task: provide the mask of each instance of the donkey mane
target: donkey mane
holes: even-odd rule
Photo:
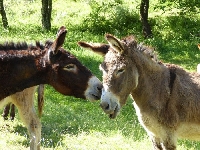
[[[11,57],[20,56],[20,57],[24,57],[24,59],[28,59],[34,55],[35,55],[41,52],[41,50],[44,50],[46,46],[49,47],[51,46],[53,42],[49,40],[47,40],[44,45],[38,41],[35,41],[35,45],[31,44],[27,44],[26,42],[18,42],[8,41],[2,44],[1,42],[0,47],[0,59],[1,61],[5,61]]]
[[[141,43],[137,45],[137,49],[142,52],[143,52],[149,56],[150,56],[151,59],[156,62],[160,64],[162,62],[160,61],[159,61],[158,57],[156,52],[155,52],[153,47],[148,47],[150,46],[143,45],[143,43]]]
[[[1,43],[0,46],[0,51],[16,50],[24,50],[28,49],[32,50],[36,48],[37,47],[41,48],[39,49],[44,49],[43,43],[42,45],[39,41],[34,42],[36,43],[35,46],[32,44],[28,44],[25,42],[18,42],[8,41],[4,43]]]
[[[147,46],[142,43],[139,43],[139,45],[136,39],[133,35],[126,37],[121,40],[125,43],[125,45],[133,46],[134,47],[139,51],[144,53],[151,58],[151,59],[159,64],[161,64],[161,61],[158,60],[158,57],[156,52],[155,52],[153,47]]]

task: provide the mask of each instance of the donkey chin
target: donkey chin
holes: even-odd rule
[[[120,111],[120,105],[118,101],[119,98],[111,93],[112,92],[103,92],[101,97],[101,101],[100,105],[103,110],[106,114],[109,114],[109,118],[112,119],[116,118]]]
[[[87,99],[92,102],[93,102],[100,99],[101,96],[102,84],[101,82],[97,77],[93,76],[89,79],[88,86],[88,88],[86,90],[84,96],[85,94],[86,99]]]

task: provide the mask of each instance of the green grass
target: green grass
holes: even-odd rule
[[[151,6],[149,12],[149,20],[151,24],[154,35],[153,39],[144,39],[141,33],[141,25],[139,19],[139,6],[140,0],[132,1],[127,0],[97,1],[93,0],[81,1],[82,0],[73,1],[53,0],[52,23],[52,30],[48,32],[42,29],[41,24],[41,16],[40,11],[42,3],[38,0],[29,1],[25,0],[6,0],[4,2],[10,27],[6,30],[0,25],[0,42],[8,40],[33,42],[37,40],[44,42],[48,39],[54,39],[58,28],[64,24],[68,30],[67,38],[64,47],[72,53],[99,78],[101,79],[101,73],[98,68],[99,64],[103,59],[99,56],[79,47],[76,43],[79,41],[106,42],[104,38],[104,33],[111,33],[120,38],[130,34],[135,34],[138,40],[154,47],[158,54],[160,59],[164,62],[174,63],[180,65],[190,71],[195,71],[196,67],[200,60],[200,53],[196,44],[200,42],[200,11],[198,5],[189,11],[185,8],[186,4],[162,3],[158,3],[158,1],[151,1]],[[99,102],[91,103],[85,100],[62,95],[57,92],[51,87],[46,84],[45,93],[45,105],[43,115],[41,120],[42,124],[42,149],[53,149],[57,150],[74,149],[86,150],[93,149],[105,149],[109,150],[122,149],[127,149],[148,150],[152,148],[151,143],[146,133],[139,123],[133,107],[131,98],[123,108],[119,116],[115,120],[111,120],[103,112],[99,106]],[[4,120],[0,117],[0,149],[12,150],[19,149],[28,149],[29,143],[28,135],[26,129],[17,116],[14,122]],[[200,145],[198,142],[186,141],[178,141],[178,150],[193,150],[200,149]]]

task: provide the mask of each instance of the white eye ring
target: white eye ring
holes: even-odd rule
[[[126,70],[122,68],[118,70],[117,69],[116,75],[118,76],[124,72]]]
[[[70,64],[66,65],[63,69],[64,70],[72,72],[76,72],[77,70],[77,69],[76,65],[72,64]]]

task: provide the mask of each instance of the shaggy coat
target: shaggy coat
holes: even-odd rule
[[[169,150],[175,150],[176,148],[177,139],[180,138],[195,140],[200,140],[200,74],[196,73],[191,73],[186,71],[178,65],[170,64],[165,64],[158,61],[156,56],[151,48],[138,43],[133,36],[129,36],[121,40],[107,33],[106,38],[109,44],[101,44],[81,42],[77,43],[81,46],[87,48],[104,56],[104,59],[99,68],[103,71],[103,87],[101,99],[101,106],[105,113],[109,114],[110,118],[115,118],[118,114],[121,108],[126,102],[127,97],[130,94],[134,101],[134,105],[139,120],[141,124],[147,132],[151,139],[155,150],[160,150],[164,149]]]

